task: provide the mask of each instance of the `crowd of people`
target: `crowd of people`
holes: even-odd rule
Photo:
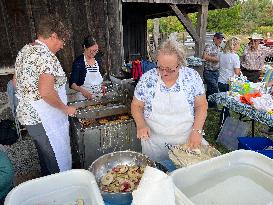
[[[224,37],[222,33],[217,32],[214,36],[212,44],[206,46],[204,52],[203,58],[206,62],[204,68],[204,80],[207,85],[207,96],[216,93],[221,92],[225,92],[229,90],[229,79],[235,75],[239,76],[241,74],[247,77],[248,80],[255,83],[259,81],[261,74],[262,69],[264,68],[266,56],[273,56],[273,49],[262,45],[263,38],[261,34],[253,33],[249,38],[249,42],[245,48],[241,56],[237,54],[240,48],[240,39],[236,37],[232,37],[226,41],[225,45],[221,47]],[[221,115],[221,123],[224,123],[224,120],[230,115],[227,107],[223,107]],[[263,131],[269,134],[273,134],[273,128],[270,128],[269,131]],[[208,107],[217,107],[215,103],[210,103]],[[271,81],[267,84],[269,85],[273,84]]]

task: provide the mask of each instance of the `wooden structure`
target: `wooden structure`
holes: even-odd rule
[[[146,42],[147,18],[155,18],[172,15],[176,15],[196,42],[196,55],[200,56],[203,50],[207,21],[208,10],[227,7],[231,6],[235,0],[57,0],[38,0],[34,1],[28,0],[23,1],[19,0],[1,0],[0,3],[0,37],[0,67],[13,65],[18,51],[27,43],[33,41],[36,37],[36,26],[41,16],[53,13],[58,14],[69,26],[72,30],[73,34],[71,40],[65,48],[58,54],[65,71],[68,75],[71,70],[71,65],[75,57],[82,53],[81,43],[84,37],[90,33],[96,38],[103,54],[104,69],[118,75],[121,66],[124,59],[130,58],[130,54],[139,53],[143,56],[146,56],[147,40]],[[186,13],[198,12],[198,25],[195,29]]]

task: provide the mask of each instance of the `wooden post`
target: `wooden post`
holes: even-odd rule
[[[159,45],[159,18],[155,18],[154,20],[153,18],[153,25],[154,23],[153,30],[153,38],[154,42],[155,50],[157,50]]]
[[[198,17],[197,30],[197,34],[199,37],[198,41],[196,41],[195,48],[195,55],[201,58],[202,57],[205,44],[206,38],[207,19],[208,15],[208,4],[203,4],[199,6],[198,11]]]
[[[188,32],[192,37],[195,42],[199,40],[199,37],[190,19],[186,13],[184,11],[182,14],[182,9],[180,9],[176,6],[178,5],[170,4],[170,6],[175,13],[178,18],[181,22],[182,24]]]

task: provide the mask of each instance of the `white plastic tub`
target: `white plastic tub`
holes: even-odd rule
[[[204,205],[210,205],[214,204],[221,205],[269,205],[273,204],[273,160],[256,152],[245,150],[238,150],[188,167],[187,167],[176,170],[170,174],[175,185],[192,203],[187,202],[187,204]]]
[[[4,205],[77,205],[77,200],[82,199],[85,205],[104,205],[104,203],[97,184],[95,178],[92,173],[86,170],[76,169],[51,175],[31,180],[23,183],[12,189],[6,198]]]

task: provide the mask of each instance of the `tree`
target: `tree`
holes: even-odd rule
[[[208,23],[207,30],[212,32],[219,31],[229,35],[240,34],[249,34],[255,31],[266,33],[272,31],[273,19],[273,4],[272,0],[240,0],[242,1],[237,1],[235,5],[229,8],[212,10],[208,11]],[[177,17],[171,16],[168,17],[160,18],[160,32],[168,35],[173,32],[178,32],[185,31],[184,27],[180,22]],[[193,13],[188,15],[196,27],[197,21],[197,13]],[[148,20],[147,24],[149,33],[152,33],[153,25],[152,21]]]

